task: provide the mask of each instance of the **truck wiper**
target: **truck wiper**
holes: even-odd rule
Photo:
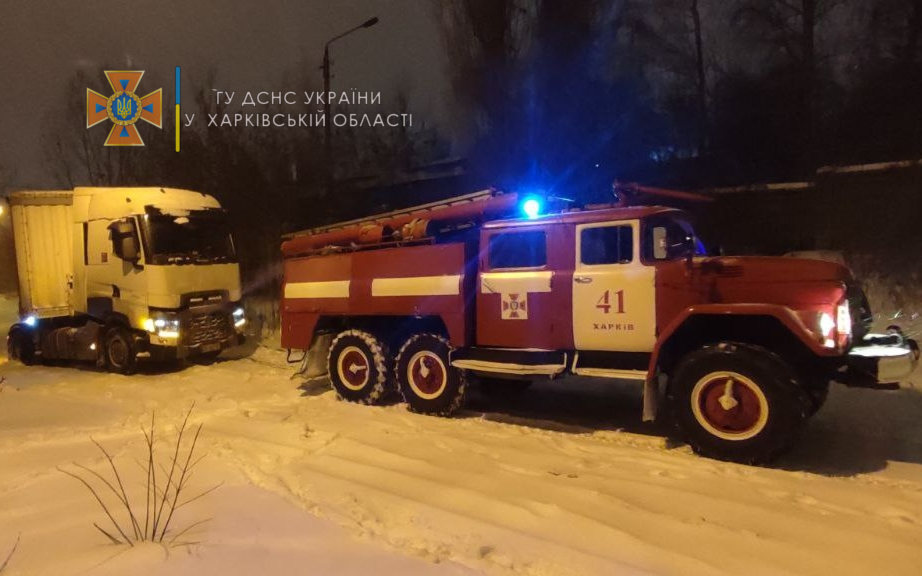
[[[193,256],[184,254],[177,255],[170,255],[166,258],[168,264],[178,264],[180,265],[193,263],[195,260]]]

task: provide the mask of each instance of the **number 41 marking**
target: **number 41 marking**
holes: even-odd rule
[[[611,300],[611,290],[606,290],[597,303],[596,308],[601,309],[606,314],[610,313],[612,307]],[[616,314],[625,314],[624,305],[624,290],[619,290],[614,293],[617,300],[617,307]]]

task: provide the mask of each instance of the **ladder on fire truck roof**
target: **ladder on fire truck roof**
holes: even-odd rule
[[[450,222],[481,222],[486,219],[508,215],[515,210],[518,198],[517,193],[504,193],[493,188],[438,201],[302,231],[286,235],[282,244],[282,251],[286,258],[331,248],[352,249],[359,247],[379,246],[393,242],[422,241],[433,236],[432,224]]]
[[[502,196],[510,196],[510,194],[492,188],[432,202],[354,219],[289,233],[282,236],[285,240],[305,235],[315,235],[355,226],[371,225],[404,216],[422,217],[427,216],[431,218],[436,211],[455,206],[467,204],[474,202],[481,202]]]

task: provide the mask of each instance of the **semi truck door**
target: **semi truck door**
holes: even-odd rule
[[[119,236],[114,226],[117,223],[122,223],[125,229],[137,237],[136,227],[132,217],[121,220],[93,220],[88,223],[88,238],[86,275],[87,299],[110,300],[113,311],[126,315],[133,323],[147,314],[147,297],[146,278],[141,267],[119,256],[115,243]],[[143,258],[136,262],[143,265]]]
[[[638,352],[648,352],[653,350],[655,342],[655,269],[642,263],[640,257],[639,221],[612,222],[583,224],[577,226],[575,232],[576,263],[573,278],[573,328],[576,350]]]

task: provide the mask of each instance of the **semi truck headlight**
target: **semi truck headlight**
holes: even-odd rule
[[[163,315],[145,319],[143,323],[143,328],[147,331],[161,338],[168,339],[179,337],[180,323],[179,319]]]
[[[239,308],[234,309],[232,313],[235,328],[240,328],[246,324],[245,312],[242,307],[237,307]]]
[[[29,315],[23,319],[23,323],[31,328],[34,328],[37,324],[37,317],[34,315]]]

